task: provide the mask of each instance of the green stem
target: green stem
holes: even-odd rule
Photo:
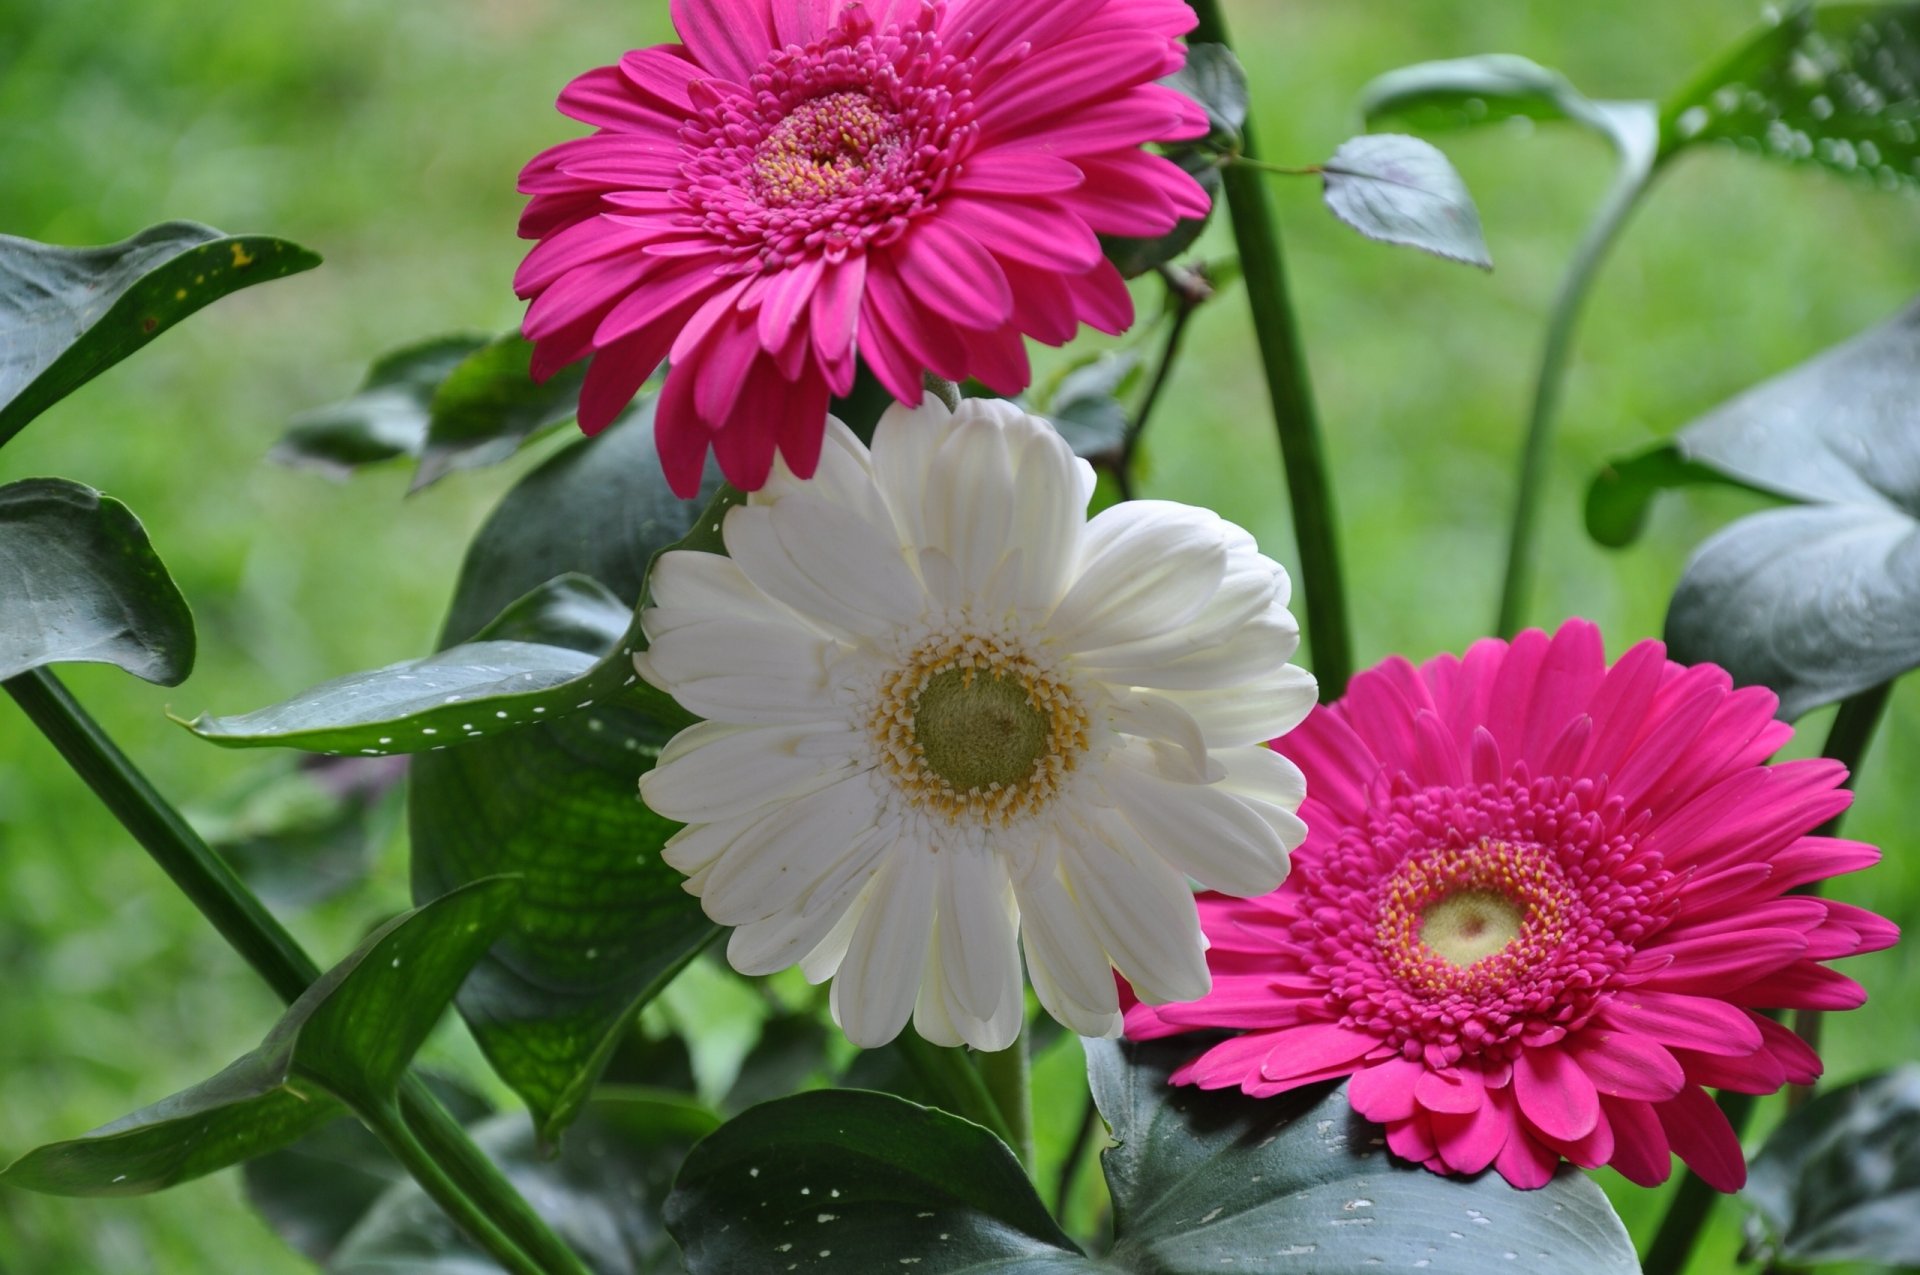
[[[977,1053],[976,1058],[978,1069],[986,1088],[1008,1129],[1009,1142],[1022,1164],[1031,1172],[1035,1157],[1032,1118],[1030,1065],[1027,1030],[1024,1024],[1012,1047],[1001,1051]]]
[[[1308,368],[1289,295],[1282,246],[1265,177],[1256,168],[1252,132],[1246,131],[1242,151],[1248,162],[1228,165],[1221,174],[1281,446],[1300,561],[1305,608],[1305,629],[1323,701],[1340,697],[1351,674],[1353,656],[1336,528],[1334,498],[1310,385]],[[1231,45],[1219,0],[1190,0],[1198,21],[1192,40]]]
[[[1598,215],[1589,226],[1562,281],[1551,312],[1524,440],[1509,536],[1508,550],[1495,630],[1500,636],[1511,636],[1521,628],[1534,567],[1534,539],[1556,419],[1564,388],[1567,365],[1581,310],[1599,268],[1658,170],[1656,166],[1647,166],[1644,171],[1628,171],[1615,185]]]
[[[1134,496],[1132,469],[1139,443],[1170,380],[1172,371],[1180,356],[1191,318],[1202,300],[1195,289],[1167,274],[1165,278],[1167,293],[1167,310],[1171,317],[1170,327],[1160,359],[1137,412],[1126,429],[1112,469],[1123,499],[1132,500]]]
[[[49,670],[39,668],[1,684],[79,776],[217,930],[284,1002],[291,1003],[319,976],[320,969],[273,915],[153,786]],[[482,1203],[497,1223],[556,1275],[588,1275],[585,1266],[545,1224],[416,1076],[404,1079],[399,1098],[409,1124],[460,1187]]]
[[[406,1169],[423,1190],[467,1234],[512,1275],[548,1275],[545,1268],[529,1259],[498,1227],[486,1211],[474,1203],[418,1139],[397,1105],[357,1111],[363,1122]]]
[[[963,1049],[934,1046],[909,1028],[898,1037],[897,1044],[918,1079],[943,1102],[947,1110],[986,1128],[1011,1147],[1016,1143],[1013,1130],[1002,1115],[980,1072],[968,1060]]]
[[[1677,1275],[1685,1269],[1699,1235],[1719,1195],[1690,1171],[1684,1174],[1643,1261],[1644,1275]],[[1843,701],[1823,745],[1822,756],[1847,766],[1849,786],[1856,781],[1858,770],[1884,712],[1891,690],[1891,682],[1874,686]],[[1754,1095],[1722,1091],[1718,1100],[1737,1137],[1743,1132],[1757,1100]],[[1817,1033],[1818,1014],[1809,1010],[1796,1012],[1795,1030],[1812,1044]],[[1844,811],[1815,830],[1815,836],[1835,836],[1841,829]]]

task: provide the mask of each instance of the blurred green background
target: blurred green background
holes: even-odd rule
[[[187,737],[165,714],[250,709],[330,676],[424,653],[431,645],[467,535],[530,457],[405,498],[406,473],[389,469],[339,485],[261,461],[289,413],[348,393],[376,353],[427,334],[512,327],[518,165],[572,130],[550,107],[568,77],[668,35],[664,0],[602,6],[553,0],[318,0],[302,5],[158,0],[5,0],[0,5],[0,232],[71,244],[106,242],[168,217],[293,237],[328,258],[320,271],[229,298],[49,413],[0,454],[0,480],[59,473],[101,487],[139,512],[198,613],[199,670],[183,688],[162,691],[105,670],[72,669],[67,680],[171,796],[204,804],[261,769],[263,755],[220,752]],[[1544,126],[1440,138],[1477,196],[1498,269],[1490,276],[1361,240],[1326,217],[1313,182],[1275,179],[1340,498],[1361,660],[1461,647],[1491,624],[1514,454],[1548,298],[1610,170],[1597,138]],[[1603,622],[1613,651],[1657,631],[1686,550],[1743,505],[1733,496],[1666,500],[1639,548],[1610,555],[1584,539],[1578,497],[1600,461],[1646,445],[1732,393],[1888,316],[1920,288],[1920,204],[1818,174],[1713,151],[1686,157],[1655,191],[1597,288],[1574,365],[1546,515],[1536,623],[1582,614]],[[10,707],[0,709],[0,1157],[95,1126],[201,1078],[256,1042],[278,1007]],[[1756,21],[1752,0],[1610,0],[1607,4],[1243,0],[1233,7],[1267,158],[1310,164],[1357,128],[1354,95],[1373,74],[1410,61],[1506,50],[1558,67],[1595,97],[1662,97]],[[0,1269],[12,1272],[287,1272],[307,1269],[249,1212],[231,1173],[146,1200],[60,1201],[0,1190]],[[1213,505],[1293,561],[1275,445],[1239,292],[1207,309],[1149,443],[1142,494]],[[1912,926],[1920,900],[1911,794],[1920,788],[1920,692],[1901,690],[1865,775],[1851,832],[1887,847],[1884,866],[1834,891]],[[1920,988],[1910,947],[1853,962],[1874,1006],[1828,1022],[1829,1074],[1843,1079],[1920,1053]],[[291,919],[323,962],[342,955],[369,922],[406,902],[404,851],[389,845],[369,888]],[[1737,1209],[1723,1208],[1696,1270],[1730,1265]],[[1637,1234],[1656,1203],[1609,1182]],[[435,1048],[443,1059],[472,1061],[463,1035],[449,1031]],[[1817,748],[1826,715],[1808,721],[1796,749]],[[1042,1072],[1072,1084],[1070,1058]]]

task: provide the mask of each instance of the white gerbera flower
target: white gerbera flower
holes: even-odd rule
[[[1043,1006],[1082,1035],[1118,1034],[1117,968],[1148,1003],[1194,1000],[1211,986],[1189,878],[1235,896],[1261,895],[1278,887],[1306,829],[1294,814],[1305,793],[1301,772],[1263,743],[1297,725],[1317,699],[1312,676],[1286,663],[1299,644],[1285,572],[1241,529],[1204,510],[1165,502],[1126,502],[1086,521],[1095,476],[1048,424],[1002,401],[970,400],[953,414],[931,397],[916,410],[896,406],[879,423],[871,453],[836,420],[812,481],[780,471],[722,526],[729,557],[688,551],[665,554],[655,568],[640,673],[707,720],[678,734],[641,786],[650,807],[687,825],[664,851],[714,921],[733,928],[728,959],[742,973],[763,975],[798,963],[815,983],[833,977],[832,1012],[853,1043],[872,1048],[893,1039],[910,1016],[927,1040],[997,1051],[1013,1043],[1024,1015],[1019,946]]]

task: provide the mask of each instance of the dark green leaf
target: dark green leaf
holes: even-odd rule
[[[573,418],[585,367],[575,364],[537,385],[530,376],[532,345],[515,332],[486,345],[455,366],[434,394],[413,489],[423,488],[454,470],[484,467],[510,458],[527,439]]]
[[[1392,123],[1421,131],[1443,131],[1522,117],[1535,120],[1568,120],[1602,134],[1623,155],[1640,152],[1650,159],[1656,142],[1654,109],[1646,102],[1596,102],[1579,92],[1562,74],[1515,55],[1491,54],[1410,65],[1379,76],[1362,90],[1360,108],[1369,129]]]
[[[1222,151],[1238,151],[1248,114],[1249,93],[1246,73],[1232,50],[1223,44],[1200,43],[1188,45],[1186,66],[1163,82],[1199,103],[1206,111],[1212,129],[1207,143]]]
[[[1210,215],[1204,218],[1182,219],[1168,235],[1148,239],[1106,236],[1102,241],[1104,253],[1125,278],[1135,278],[1179,258],[1195,244],[1211,219]],[[1223,157],[1199,146],[1183,146],[1169,149],[1168,157],[1199,182],[1214,207],[1218,205],[1222,191],[1221,166]]]
[[[1674,444],[1681,458],[1748,486],[1801,504],[1743,517],[1699,547],[1676,589],[1667,618],[1667,636],[1676,660],[1720,663],[1741,683],[1765,684],[1781,696],[1781,714],[1789,719],[1888,680],[1920,663],[1920,361],[1920,306],[1738,397],[1681,431]]]
[[[463,991],[458,1005],[496,1071],[529,1103],[543,1138],[556,1139],[577,1110],[640,1007],[718,932],[657,852],[678,826],[653,814],[639,801],[637,783],[678,721],[650,720],[617,705],[602,705],[558,722],[422,757],[413,766],[411,816],[416,897],[424,897],[477,876],[503,871],[523,873],[530,902]],[[672,498],[654,456],[648,412],[567,450],[529,475],[503,501],[471,547],[445,631],[448,640],[466,639],[506,607],[521,631],[550,643],[584,635],[582,626],[560,615],[578,609],[514,601],[566,572],[589,574],[624,600],[637,600],[652,556],[671,542],[717,546],[718,505],[695,523],[699,506]],[[607,663],[632,672],[626,649],[638,639],[637,629],[614,647]]]
[[[0,654],[0,681],[53,662],[110,663],[152,683],[179,685],[192,669],[196,646],[191,612],[134,515],[123,505],[90,488],[60,479],[32,479],[0,487]]]
[[[911,1270],[929,1275],[967,1270],[1013,1272],[1083,1269],[1089,1264],[1050,1217],[1011,1151],[985,1130],[960,1118],[884,1094],[825,1089],[764,1104],[729,1122],[690,1153],[666,1205],[666,1221],[694,1274],[795,1269],[805,1272]]]
[[[560,646],[597,657],[619,642],[631,623],[633,608],[593,578],[577,573],[566,573],[542,585],[510,606],[474,637],[476,641],[515,641]]]
[[[1892,188],[1920,188],[1920,4],[1851,3],[1799,8],[1754,36],[1662,108],[1662,145],[1667,153],[1706,141],[1727,141],[1747,151],[1790,162],[1812,164]]]
[[[1348,139],[1322,167],[1327,205],[1340,220],[1371,239],[1420,249],[1443,258],[1491,270],[1492,262],[1483,238],[1478,212],[1463,182],[1444,155],[1425,141],[1403,135],[1373,134]]]
[[[723,1104],[725,1109],[736,1113],[765,1101],[792,1094],[824,1080],[833,1033],[817,1014],[802,1012],[773,1016],[762,1025],[759,1038],[747,1055]]]
[[[517,881],[496,878],[474,884],[387,923],[297,999],[261,1045],[213,1078],[79,1139],[44,1146],[26,1154],[0,1174],[0,1181],[46,1193],[66,1195],[126,1195],[156,1191],[288,1144],[340,1113],[334,1099],[364,1111],[391,1103],[400,1076],[472,965],[502,927],[520,892]]]
[[[427,437],[431,404],[438,389],[460,363],[487,345],[487,338],[475,335],[453,335],[424,341],[387,354],[374,364],[359,392],[342,401],[296,415],[269,458],[289,466],[314,469],[342,478],[360,467],[419,454]]]
[[[1749,1223],[1750,1246],[1767,1256],[1769,1265],[1799,1266],[1839,1262],[1861,1262],[1905,1267],[1920,1265],[1920,1227],[1915,1226],[1914,1203],[1920,1196],[1920,1065],[1910,1064],[1820,1095],[1785,1119],[1751,1163],[1744,1195],[1758,1210]]]
[[[408,765],[403,758],[339,758],[303,756],[259,769],[213,801],[187,812],[191,823],[264,901],[279,908],[307,907],[340,894],[364,880],[378,850],[398,823],[399,787]]]
[[[1586,493],[1585,520],[1588,533],[1597,543],[1610,548],[1622,548],[1632,543],[1643,531],[1653,498],[1661,491],[1701,485],[1746,486],[1721,472],[1686,457],[1677,443],[1667,443],[1607,465],[1597,474]]]
[[[85,248],[60,247],[0,235],[0,445],[5,443],[38,414],[204,306],[239,289],[314,268],[320,257],[290,242],[262,236],[234,236],[194,223],[174,222],[154,226],[119,244]]]

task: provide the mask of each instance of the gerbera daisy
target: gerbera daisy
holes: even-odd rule
[[[1820,1074],[1818,1055],[1760,1008],[1847,1009],[1864,1002],[1863,989],[1822,962],[1891,945],[1897,929],[1864,909],[1791,891],[1878,860],[1868,845],[1807,834],[1849,804],[1843,766],[1823,759],[1764,764],[1791,736],[1766,689],[1735,689],[1721,668],[1669,663],[1659,642],[1639,643],[1609,669],[1594,625],[1572,620],[1550,639],[1538,630],[1415,666],[1396,658],[1356,678],[1343,701],[1317,710],[1285,743],[1307,776],[1311,798],[1301,811],[1312,831],[1283,890],[1258,900],[1202,899],[1216,986],[1195,1004],[1129,1009],[1128,1034],[1146,1038],[1211,1027],[1242,1030],[1175,1073],[1174,1081],[1265,1095],[1345,1075],[1354,1109],[1384,1126],[1391,1149],[1440,1173],[1474,1174],[1491,1164],[1516,1187],[1544,1185],[1562,1157],[1587,1168],[1607,1164],[1644,1186],[1668,1177],[1671,1150],[1718,1190],[1738,1190],[1746,1174],[1740,1143],[1703,1085],[1761,1094]]]
[[[654,570],[640,673],[707,720],[677,735],[641,786],[650,807],[688,825],[664,851],[713,920],[734,928],[727,955],[741,973],[764,974],[798,964],[814,982],[833,977],[831,1009],[851,1041],[869,1048],[893,1039],[910,1016],[927,1040],[997,1051],[1011,1044],[1024,1017],[1019,946],[1043,1006],[1083,1035],[1118,1034],[1117,966],[1150,1001],[1193,999],[1210,983],[1190,878],[1235,895],[1262,894],[1280,884],[1299,838],[1300,772],[1261,742],[1295,725],[1315,701],[1313,678],[1287,663],[1298,642],[1286,574],[1241,530],[1205,510],[1163,502],[1128,502],[1085,520],[1095,477],[1047,424],[1002,401],[968,400],[953,414],[930,396],[916,411],[896,406],[880,419],[871,453],[834,420],[816,478],[802,483],[785,466],[723,525],[729,556],[683,551],[664,555]]]
[[[925,370],[1017,395],[1031,379],[1021,335],[1062,345],[1085,323],[1114,334],[1132,324],[1130,296],[1095,235],[1163,235],[1181,218],[1205,215],[1208,197],[1187,174],[1140,145],[1206,134],[1205,110],[1157,81],[1184,64],[1180,37],[1196,20],[1180,0],[672,0],[671,14],[684,44],[653,46],[577,78],[558,99],[561,111],[598,131],[543,152],[524,169],[519,189],[532,196],[520,233],[539,240],[516,276],[538,379],[592,354],[578,417],[588,434],[607,426],[664,358],[672,363],[658,411],[657,441],[670,483],[685,498],[694,494],[710,442],[728,479],[750,491],[766,480],[776,448],[796,475],[813,473],[830,396],[851,389],[857,353],[902,403],[918,403]]]

